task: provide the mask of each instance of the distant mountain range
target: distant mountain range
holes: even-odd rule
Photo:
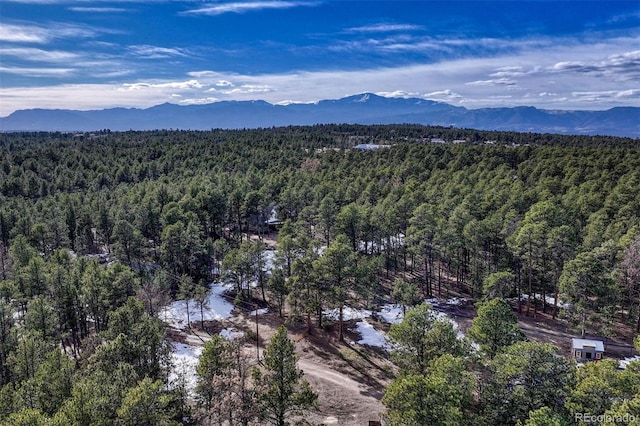
[[[39,109],[20,110],[0,119],[0,131],[91,131],[105,129],[116,131],[133,130],[178,129],[206,130],[216,128],[226,129],[337,123],[380,124],[397,124],[404,123],[447,126],[485,130],[494,130],[545,133],[624,136],[636,138],[640,137],[640,107],[618,107],[602,111],[575,111],[543,110],[531,107],[469,109],[435,101],[413,98],[388,98],[366,93],[335,100],[325,100],[311,104],[274,105],[263,101],[224,101],[203,105],[181,106],[167,103],[146,109],[120,108],[87,111]]]

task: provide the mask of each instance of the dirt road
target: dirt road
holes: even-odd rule
[[[378,420],[378,413],[382,412],[384,408],[379,399],[379,394],[368,386],[353,379],[346,375],[331,369],[325,365],[306,359],[300,359],[297,366],[305,372],[305,378],[319,395],[319,411],[323,415],[313,414],[309,416],[309,420],[326,424],[333,424],[351,426],[368,424],[368,420]]]

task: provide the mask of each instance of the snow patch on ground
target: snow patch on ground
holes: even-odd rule
[[[401,322],[403,318],[403,311],[401,305],[389,304],[385,304],[382,308],[377,314],[386,322],[392,324]]]
[[[212,283],[210,287],[210,292],[206,300],[205,306],[203,310],[203,321],[220,320],[229,318],[234,307],[233,304],[224,299],[222,295],[229,287],[216,283]],[[179,300],[173,302],[161,311],[159,317],[171,326],[177,329],[182,329],[188,326],[187,321],[187,303],[183,300]],[[188,301],[189,311],[189,318],[191,322],[197,321],[201,321],[200,309],[199,304],[193,299]]]
[[[270,275],[275,267],[275,250],[265,250],[263,253],[264,265],[265,269],[269,275]]]
[[[269,311],[269,309],[267,308],[264,308],[256,310],[250,312],[249,315],[251,316],[255,316],[257,312],[257,315],[263,315],[268,313]]]
[[[347,321],[355,319],[360,320],[371,317],[373,311],[362,309],[357,309],[346,306],[343,309],[343,320]],[[326,310],[323,311],[323,315],[330,319],[335,321],[339,320],[339,310],[337,307],[336,309]]]
[[[452,325],[453,329],[457,332],[457,337],[458,339],[462,339],[466,336],[465,335],[462,331],[460,331],[458,324],[450,316],[445,313],[433,310],[432,313],[435,319],[439,321],[448,322]]]
[[[385,239],[378,241],[358,241],[358,250],[361,251],[376,252],[385,250],[388,246],[392,247],[400,247],[404,246],[404,235],[401,233],[394,236],[391,236],[389,240]]]
[[[168,380],[171,386],[179,386],[182,380],[185,387],[189,392],[193,392],[197,383],[197,378],[196,367],[199,361],[199,357],[202,352],[202,347],[191,346],[183,343],[175,342],[171,342],[172,350],[171,354],[172,368],[169,374]]]
[[[228,340],[234,340],[234,339],[242,337],[245,333],[235,330],[237,329],[231,328],[225,328],[219,332],[219,335],[224,338]]]
[[[378,315],[386,322],[392,324],[401,322],[404,317],[401,306],[392,304],[388,304],[383,306]],[[458,324],[447,314],[433,309],[431,312],[434,319],[437,320],[451,323],[453,327],[457,332],[457,338],[462,339],[465,335],[460,330]],[[451,303],[447,303],[445,304],[451,305]]]
[[[266,284],[266,278],[271,276],[272,272],[275,267],[275,250],[264,250],[262,254],[262,270],[264,274],[263,276],[265,279],[264,283]],[[254,289],[259,287],[258,277],[257,276],[249,281],[249,287],[254,288]]]
[[[356,324],[356,331],[361,335],[361,339],[356,342],[361,345],[366,345],[376,347],[380,347],[386,350],[390,350],[391,346],[387,340],[385,334],[375,329],[371,324],[366,321],[361,321]]]
[[[622,360],[619,361],[619,368],[624,369],[626,369],[632,361],[633,362],[640,362],[640,355],[637,355],[633,357],[627,357]]]
[[[572,309],[572,303],[564,302],[560,296],[558,299],[558,308],[568,310]],[[546,304],[549,306],[554,306],[555,301],[553,296],[546,295],[545,298]],[[527,294],[521,294],[521,301],[527,301],[530,295]],[[542,301],[542,295],[537,293],[534,294],[536,301]],[[517,298],[511,300],[517,300]]]
[[[445,305],[452,306],[458,306],[462,304],[468,300],[464,298],[453,297],[453,298],[444,299],[432,298],[425,299],[425,302],[430,304],[433,306]]]
[[[375,329],[370,323],[364,319],[371,317],[371,311],[365,310],[358,310],[351,308],[345,308],[344,314],[345,320],[350,319],[361,319],[356,324],[356,331],[361,335],[361,339],[357,342],[358,344],[379,347],[383,348],[388,351],[392,351],[392,344],[388,341],[385,333]],[[400,323],[404,317],[402,306],[394,304],[386,304],[376,313],[381,319],[390,324]],[[442,321],[450,323],[457,334],[458,339],[463,339],[465,335],[460,329],[456,321],[451,318],[448,314],[436,310],[432,310],[432,316],[434,320]],[[453,298],[441,302],[435,299],[438,305],[458,305],[466,300],[464,299]],[[325,311],[325,314],[330,317],[335,313],[335,318],[338,314],[336,309],[331,311]]]

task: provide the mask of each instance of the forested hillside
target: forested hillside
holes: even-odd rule
[[[399,345],[391,356],[399,371],[384,397],[389,424],[514,424],[531,416],[530,424],[564,424],[575,413],[591,408],[572,388],[588,395],[589,380],[604,380],[617,399],[602,397],[599,413],[639,413],[640,378],[637,365],[621,373],[607,363],[577,371],[567,360],[557,361],[553,346],[524,341],[510,326],[515,310],[524,315],[549,314],[555,321],[566,321],[575,334],[630,338],[623,330],[640,330],[640,141],[632,139],[491,132],[416,126],[329,126],[194,132],[0,133],[0,417],[7,424],[151,424],[208,423],[220,418],[235,424],[275,424],[300,412],[282,408],[300,404],[300,410],[312,407],[316,396],[297,373],[289,377],[298,389],[289,399],[274,402],[277,363],[291,367],[292,359],[275,359],[276,350],[265,350],[265,366],[238,377],[242,398],[230,404],[223,391],[233,385],[209,380],[230,368],[242,372],[238,348],[218,338],[204,346],[210,363],[197,369],[201,378],[194,398],[188,389],[168,385],[171,349],[159,311],[172,300],[205,300],[211,281],[226,280],[236,304],[268,306],[289,324],[301,324],[310,333],[323,328],[327,309],[337,308],[336,338],[343,339],[343,311],[348,307],[376,308],[391,302],[407,307],[403,322],[392,325],[388,336]],[[469,336],[462,340],[435,319],[421,300],[452,295],[481,302]],[[544,388],[513,393],[511,411],[503,405],[522,366],[515,357],[524,354],[545,366]],[[507,339],[496,345],[483,329],[481,312],[498,312]],[[278,231],[273,262],[266,262],[264,239]],[[411,323],[428,323],[426,340],[412,341]],[[268,344],[289,351],[284,328]],[[414,417],[403,417],[412,402],[439,413],[413,412]],[[390,145],[376,150],[353,149],[358,144]],[[407,396],[418,397],[412,389],[427,389],[421,404]],[[421,352],[429,341],[443,353]],[[558,423],[534,423],[535,419],[552,419]],[[443,396],[425,404],[430,394]],[[469,338],[479,344],[474,353]]]

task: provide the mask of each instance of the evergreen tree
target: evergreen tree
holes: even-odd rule
[[[419,296],[418,289],[415,285],[400,278],[397,278],[393,284],[392,297],[394,301],[402,306],[403,311],[403,315],[406,314],[406,307],[413,305],[419,301]]]
[[[181,424],[172,419],[171,404],[171,395],[163,391],[164,384],[160,381],[153,381],[150,377],[145,377],[137,386],[128,390],[123,399],[121,407],[117,411],[117,419],[115,424],[119,426],[176,426]]]
[[[525,336],[519,328],[517,323],[517,319],[511,308],[503,299],[497,298],[480,304],[477,313],[468,332],[469,337],[478,343],[483,351],[492,359],[504,348],[518,341],[524,340]]]
[[[408,310],[402,321],[392,325],[388,335],[395,345],[392,354],[392,359],[401,367],[401,371],[408,374],[420,374],[425,371],[430,361],[445,354],[450,354],[454,356],[464,356],[468,354],[468,347],[466,342],[459,340],[452,324],[447,321],[438,320],[428,304],[422,304]]]
[[[469,411],[473,399],[474,383],[473,375],[467,371],[464,361],[449,354],[445,354],[431,362],[424,374],[414,374],[402,375],[393,381],[386,389],[382,401],[387,410],[383,415],[388,424],[402,426],[427,425],[442,426],[470,425],[474,424],[474,420]]]
[[[566,263],[560,279],[560,289],[572,305],[569,318],[571,322],[579,331],[583,338],[588,328],[596,328],[598,332],[605,334],[612,333],[607,328],[615,312],[611,308],[615,306],[618,298],[619,292],[613,277],[613,271],[616,263],[617,249],[613,241],[609,241],[591,250],[580,253],[572,260]]]
[[[332,300],[339,310],[339,338],[341,342],[344,338],[344,319],[343,312],[345,304],[350,296],[350,290],[354,287],[356,276],[357,255],[349,248],[348,241],[344,235],[339,235],[329,247],[325,250],[320,258],[314,263],[314,267],[318,272],[318,277],[330,291]]]
[[[264,420],[273,425],[278,426],[287,426],[291,417],[299,416],[306,410],[315,406],[317,396],[310,387],[309,383],[302,379],[303,372],[296,367],[297,357],[294,352],[294,344],[287,336],[287,330],[281,325],[273,336],[264,352],[264,371],[254,370],[254,378],[258,392],[259,403],[264,414]]]
[[[491,361],[489,365],[489,376],[482,390],[483,415],[487,424],[514,425],[518,420],[523,421],[527,419],[530,412],[546,406],[556,413],[562,413],[564,399],[568,396],[574,375],[575,369],[564,357],[557,356],[558,349],[550,344],[543,344],[535,342],[518,342],[508,347]]]

